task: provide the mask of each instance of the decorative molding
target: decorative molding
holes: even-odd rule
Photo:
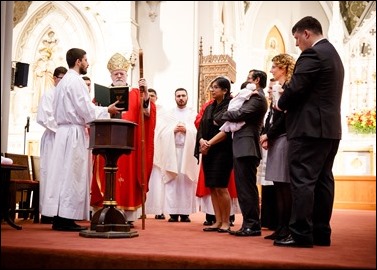
[[[13,12],[14,12],[13,17],[13,27],[15,27],[18,23],[24,19],[27,13],[27,11],[30,6],[32,2],[33,1],[14,1],[14,5]]]
[[[23,54],[23,51],[26,44],[29,39],[30,39],[34,32],[34,30],[47,14],[51,13],[56,10],[55,6],[51,4],[46,5],[46,6],[39,10],[39,12],[29,19],[29,23],[25,26],[25,30],[22,33],[20,39],[19,45],[16,49],[16,56],[15,60],[16,60],[20,59]]]
[[[146,1],[147,5],[148,3],[149,9],[150,9],[148,14],[152,22],[154,22],[156,17],[158,16],[157,11],[158,6],[160,2],[161,1]]]
[[[347,29],[349,36],[353,36],[359,29],[365,20],[371,17],[373,13],[375,13],[376,9],[376,5],[375,1],[339,1],[341,15]]]

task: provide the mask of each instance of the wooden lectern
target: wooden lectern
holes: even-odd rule
[[[113,119],[102,119],[96,120],[90,123],[90,140],[89,147],[94,155],[101,154],[105,159],[105,166],[104,168],[106,177],[105,198],[104,196],[103,208],[97,211],[92,218],[90,230],[84,230],[80,232],[80,236],[94,238],[126,238],[138,236],[138,232],[130,230],[130,225],[127,224],[127,218],[124,211],[116,208],[117,203],[115,199],[115,179],[118,168],[117,163],[118,158],[123,154],[129,154],[134,148],[134,131],[137,124],[126,120],[111,118]]]

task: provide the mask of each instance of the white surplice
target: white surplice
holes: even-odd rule
[[[197,212],[196,193],[197,181],[199,173],[199,165],[194,155],[194,150],[197,130],[194,123],[197,114],[193,109],[189,108],[180,109],[176,107],[169,111],[164,117],[161,129],[159,131],[159,139],[155,142],[161,144],[160,147],[159,157],[156,161],[156,165],[161,168],[163,175],[163,179],[165,183],[165,192],[164,213],[188,215]],[[174,129],[178,123],[183,123],[186,128],[186,133],[182,134],[178,133],[174,135]]]
[[[164,124],[165,114],[168,112],[160,105],[156,103],[156,122],[154,138],[154,152],[153,165],[151,173],[149,180],[148,185],[149,190],[146,196],[145,209],[146,214],[161,215],[164,210],[165,190],[163,176],[162,172],[160,167],[155,164],[160,164],[159,159],[160,161],[161,154],[164,150],[161,143],[159,141],[160,135],[160,131]]]

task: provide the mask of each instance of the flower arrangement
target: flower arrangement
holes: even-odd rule
[[[367,134],[376,133],[376,107],[373,108],[365,109],[364,109],[357,111],[354,112],[347,116],[347,121],[349,128],[350,131],[355,133],[362,134]]]

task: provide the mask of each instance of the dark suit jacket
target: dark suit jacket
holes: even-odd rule
[[[258,95],[254,94],[249,98],[251,99],[245,101],[239,110],[233,111],[226,111],[221,119],[232,122],[236,122],[245,121],[245,125],[242,126],[240,130],[234,132],[233,139],[233,155],[235,158],[247,156],[253,156],[257,157],[261,160],[261,151],[260,147],[259,138],[263,123],[264,116],[267,111],[267,101],[264,94],[263,89],[258,89]]]
[[[333,139],[341,139],[341,117],[340,108],[342,95],[344,76],[344,68],[341,60],[337,52],[331,43],[327,39],[323,39],[312,47],[302,52],[296,63],[293,75],[290,82],[285,85],[283,93],[278,102],[278,107],[287,112],[286,116],[287,138],[304,137],[324,138]]]
[[[285,112],[274,109],[270,105],[270,110],[267,117],[265,121],[265,124],[262,130],[261,134],[267,134],[268,139],[269,143],[274,141],[277,138],[283,134],[286,134],[286,126],[285,121],[286,117]],[[272,119],[272,123],[270,123],[271,121],[271,117]]]

